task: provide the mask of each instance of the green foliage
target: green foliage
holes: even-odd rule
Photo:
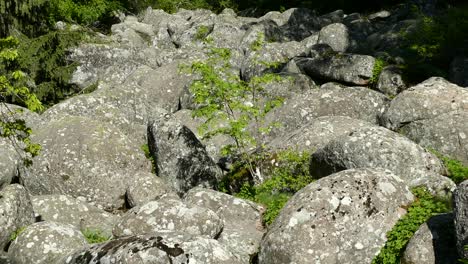
[[[208,26],[202,25],[197,28],[197,31],[195,35],[195,39],[198,40],[202,41],[205,40],[205,39],[210,32],[210,28]]]
[[[371,86],[375,86],[377,83],[380,75],[386,65],[387,64],[385,60],[378,58],[375,61],[374,68],[373,66],[372,76],[369,81],[369,83]]]
[[[46,16],[42,10],[46,9],[48,2],[47,0],[0,0],[0,37],[7,37],[12,29],[17,29],[29,35],[40,33],[42,33],[47,29],[47,25],[43,22],[47,20]]]
[[[178,9],[190,9],[190,10],[203,8],[211,10],[215,12],[219,12],[226,8],[231,8],[236,9],[237,7],[236,1],[232,0],[131,0],[133,1],[128,0],[125,5],[135,12],[138,12],[150,6],[155,9],[162,9],[169,13],[174,13],[178,11]]]
[[[234,70],[230,63],[231,51],[225,48],[217,48],[210,46],[208,53],[209,58],[205,61],[194,62],[191,66],[184,65],[180,68],[187,73],[194,73],[200,76],[200,79],[193,81],[190,90],[198,107],[193,112],[193,116],[204,118],[205,122],[199,127],[199,131],[203,138],[208,138],[218,135],[226,135],[232,138],[235,143],[223,147],[222,154],[238,156],[248,165],[251,172],[255,170],[253,162],[253,156],[248,153],[252,150],[261,151],[264,145],[263,138],[277,124],[264,122],[265,115],[282,104],[282,98],[272,94],[265,86],[274,82],[281,82],[282,78],[275,74],[267,74],[252,77],[248,82],[241,80],[238,72]]]
[[[241,189],[236,195],[241,198],[250,200],[262,204],[266,206],[266,210],[263,217],[265,224],[269,225],[274,221],[285,204],[295,193],[312,182],[313,180],[309,173],[309,162],[310,152],[303,152],[299,153],[291,150],[288,150],[262,156],[262,163],[273,163],[269,178],[259,185],[255,186],[247,182],[244,183]]]
[[[10,241],[12,241],[16,240],[16,239],[26,228],[26,226],[22,226],[24,227],[21,227],[16,230],[10,234]]]
[[[432,153],[438,157],[444,164],[447,170],[448,174],[447,176],[451,179],[457,184],[458,184],[468,179],[468,167],[463,165],[460,160],[453,159],[447,156],[445,156],[433,149],[429,149]]]
[[[459,259],[459,262],[463,264],[468,264],[468,259],[464,258],[465,259]],[[466,250],[468,250],[468,245],[465,245],[464,248]]]
[[[122,3],[117,0],[49,0],[49,19],[51,24],[55,24],[55,22],[60,21],[72,22],[84,25],[90,25],[94,22],[98,21],[105,20],[112,15],[112,12],[123,8]]]
[[[81,30],[67,31],[52,31],[44,35],[34,38],[29,38],[24,35],[19,36],[20,42],[18,49],[21,55],[18,59],[17,63],[19,68],[28,74],[31,79],[36,85],[31,91],[45,104],[52,105],[78,92],[69,82],[72,75],[78,64],[70,64],[67,60],[68,49],[78,45],[84,39],[88,37],[87,32]]]
[[[101,232],[103,231],[97,230],[86,229],[83,231],[82,232],[86,239],[89,244],[101,243],[109,240],[110,238],[110,236],[106,236]]]
[[[0,40],[0,102],[5,102],[9,98],[13,98],[33,111],[40,111],[44,108],[41,103],[34,94],[32,94],[24,84],[25,74],[21,71],[14,68],[14,66],[18,58],[19,54],[17,50],[18,40],[12,37],[8,37]],[[39,153],[40,145],[32,143],[29,137],[32,131],[26,124],[24,120],[16,119],[13,111],[8,109],[7,105],[3,104],[4,108],[7,109],[7,113],[0,118],[0,137],[10,138],[14,142],[18,141],[23,143],[23,150],[34,157]],[[24,161],[26,165],[30,165],[32,161],[29,157],[24,157]]]
[[[147,144],[143,144],[140,148],[144,153],[146,158],[151,161],[152,167],[152,172],[155,173],[156,171],[157,166],[153,157],[150,152],[149,146]]]
[[[431,217],[437,214],[448,212],[450,209],[449,202],[441,200],[433,196],[424,188],[419,187],[412,190],[412,191],[416,198],[416,199],[407,210],[407,214],[400,219],[393,228],[392,230],[387,233],[387,242],[378,255],[373,259],[372,264],[378,264],[382,263],[389,264],[395,264],[400,263],[400,258],[407,244],[415,232],[419,229],[420,225],[426,222]]]

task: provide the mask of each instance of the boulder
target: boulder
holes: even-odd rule
[[[418,229],[406,246],[401,262],[403,264],[420,264],[433,263],[448,264],[457,263],[457,254],[456,250],[454,229],[453,222],[453,214],[440,214],[432,217]]]
[[[375,88],[376,89],[381,92],[388,96],[393,97],[397,95],[401,92],[407,88],[402,76],[402,71],[396,66],[386,66],[382,71],[378,79],[377,84]]]
[[[421,186],[425,186],[434,193],[449,194],[455,187],[454,183],[449,179],[440,175],[444,172],[443,166],[437,157],[405,137],[382,127],[363,127],[352,132],[346,135],[341,136],[331,141],[324,147],[318,150],[312,155],[310,165],[310,171],[314,178],[320,178],[342,170],[354,168],[378,168],[387,169],[399,177],[410,187]]]
[[[395,130],[412,122],[435,118],[440,115],[454,111],[468,111],[468,90],[451,83],[440,77],[432,77],[425,81],[404,91],[393,99],[388,109],[382,117],[382,123],[388,128]]]
[[[276,150],[283,150],[292,149],[299,152],[306,151],[314,152],[314,151],[323,147],[333,140],[340,136],[348,134],[353,131],[363,127],[370,127],[376,125],[365,121],[344,116],[321,116],[310,121],[294,131],[283,135],[274,139],[267,145],[269,149]]]
[[[297,66],[305,73],[313,78],[323,79],[323,80],[343,82],[347,84],[364,86],[368,85],[369,81],[372,76],[375,62],[375,58],[367,55],[363,55],[343,53],[338,53],[326,44],[316,44],[312,48],[310,57],[301,57],[295,58]]]
[[[141,206],[134,207],[125,214],[114,228],[113,233],[115,237],[120,237],[132,235],[155,234],[162,233],[179,232],[199,236],[203,236],[211,238],[217,237],[223,229],[223,223],[216,213],[211,210],[194,205],[189,205],[178,200],[169,197],[153,201],[147,203]]]
[[[142,48],[153,45],[153,39],[155,36],[155,30],[152,25],[144,23],[139,22],[137,18],[133,16],[126,16],[123,22],[116,24],[112,25],[111,30],[112,34],[112,38],[117,42],[122,43],[135,48]]]
[[[320,31],[318,39],[318,43],[328,44],[334,51],[339,52],[346,52],[350,45],[349,35],[348,28],[344,24],[338,23],[334,23],[327,26],[323,27]]]
[[[414,198],[408,188],[401,179],[387,171],[372,169],[351,169],[334,174],[316,181],[303,188],[292,197],[281,211],[278,217],[271,226],[262,241],[259,257],[259,264],[292,263],[303,264],[312,262],[329,263],[370,263],[385,244],[385,235],[406,212],[404,208],[410,204]]]
[[[76,198],[81,197],[87,202],[109,211],[120,209],[125,205],[125,193],[128,185],[136,171],[151,171],[151,166],[141,149],[141,145],[132,138],[126,136],[116,127],[108,123],[104,123],[83,117],[71,117],[51,122],[46,126],[36,130],[34,135],[33,140],[41,144],[42,149],[39,155],[35,158],[31,167],[27,168],[29,175],[23,179],[25,187],[34,195],[57,194],[71,195]]]
[[[12,261],[19,264],[33,263],[38,264],[45,264],[60,263],[59,260],[63,257],[87,245],[86,239],[80,231],[74,227],[70,225],[51,222],[40,222],[29,226],[22,232],[18,236],[12,243],[9,249],[8,253]]]
[[[6,186],[12,183],[12,181],[18,174],[18,165],[21,164],[21,159],[18,153],[22,153],[22,150],[17,150],[18,147],[16,147],[12,144],[11,140],[15,141],[14,139],[4,138],[0,138],[0,190]]]
[[[7,186],[0,190],[0,251],[6,250],[10,242],[11,235],[21,229],[35,222],[33,207],[28,193],[24,188],[24,187],[18,184],[13,184]]]
[[[184,263],[228,264],[238,264],[242,263],[231,254],[228,249],[215,240],[201,237],[196,237],[183,234],[166,233],[155,236],[130,236],[95,245],[91,247],[74,253],[69,256],[63,258],[61,263],[72,264],[105,263],[134,264],[152,263],[157,264]]]
[[[294,94],[283,102],[283,105],[268,113],[265,119],[266,123],[278,122],[281,126],[273,130],[268,137],[274,137],[286,135],[319,117],[324,116],[345,116],[377,124],[381,115],[386,109],[388,102],[387,98],[382,94],[364,87],[344,87],[331,83],[327,83],[319,89],[315,89],[302,93]]]
[[[37,219],[44,221],[71,225],[76,229],[83,231],[87,230],[98,231],[109,238],[112,234],[112,228],[118,222],[118,217],[102,210],[96,207],[66,195],[41,195],[39,196],[33,196],[31,200],[35,214]]]
[[[137,172],[132,181],[130,182],[126,192],[126,200],[129,207],[132,208],[136,206],[142,205],[150,201],[156,200],[167,194],[172,194],[174,191],[170,188],[168,184],[158,177],[152,173],[144,172]]]
[[[196,137],[190,129],[176,121],[167,117],[153,122],[148,125],[148,146],[156,164],[156,173],[176,190],[179,195],[182,195],[190,189],[196,186],[215,187],[217,182],[222,176],[221,170],[209,156],[205,148]]]
[[[466,180],[459,185],[454,193],[454,221],[456,237],[456,244],[458,253],[461,258],[468,259],[468,249],[464,246],[468,245],[468,228],[467,230],[468,222],[468,180]]]
[[[431,119],[416,120],[400,128],[399,132],[403,134],[415,142],[424,147],[433,149],[446,156],[459,160],[466,166],[468,166],[468,111],[455,111],[451,112],[445,113]]]
[[[265,209],[261,206],[252,202],[236,198],[230,195],[203,188],[194,188],[188,192],[185,198],[185,202],[213,210],[223,220],[224,226],[221,234],[217,240],[226,247],[239,259],[244,263],[249,263],[258,252],[261,239],[265,231],[262,224],[262,214]]]

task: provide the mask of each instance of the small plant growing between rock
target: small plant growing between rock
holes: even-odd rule
[[[25,226],[19,228],[18,229],[11,233],[10,237],[10,241],[15,241],[16,239],[26,228]]]
[[[379,79],[381,72],[382,74],[383,69],[386,65],[387,64],[385,60],[378,58],[375,61],[374,68],[373,66],[372,76],[369,81],[369,83],[371,86],[375,86],[377,83]]]
[[[456,184],[458,184],[468,179],[468,167],[463,165],[460,160],[453,159],[440,153],[433,149],[429,149],[429,151],[433,153],[435,155],[443,162],[448,174],[447,177],[448,177],[453,180]]]
[[[448,212],[450,209],[449,202],[441,200],[433,196],[424,188],[419,187],[411,190],[416,197],[416,199],[407,210],[407,214],[398,221],[391,231],[387,232],[387,242],[378,255],[373,259],[372,264],[389,263],[400,263],[400,259],[408,242],[419,228],[421,224],[425,223],[429,218],[437,214]]]
[[[155,173],[156,171],[156,166],[157,166],[153,157],[150,152],[148,144],[143,144],[140,148],[144,153],[146,158],[151,161],[152,167],[152,173]]]
[[[187,73],[199,75],[201,78],[191,83],[190,90],[198,107],[193,112],[194,117],[203,117],[206,121],[199,127],[199,131],[203,138],[209,138],[220,134],[230,136],[235,143],[223,147],[221,151],[223,155],[230,155],[240,157],[241,163],[246,165],[252,176],[258,174],[252,152],[262,153],[264,145],[263,138],[278,124],[272,123],[267,124],[264,119],[266,114],[282,104],[282,98],[274,95],[265,86],[273,82],[281,82],[282,78],[275,74],[267,74],[252,77],[248,82],[241,80],[238,71],[234,71],[230,62],[231,50],[224,48],[216,48],[207,40],[209,48],[208,54],[209,58],[205,61],[198,61],[189,66],[181,66],[181,69]],[[263,38],[259,38],[254,45],[256,49],[264,45]]]
[[[202,25],[198,27],[195,36],[195,40],[197,40],[201,41],[205,40],[207,36],[210,32],[210,28],[208,26]]]
[[[86,229],[83,231],[82,232],[86,239],[89,244],[101,243],[109,240],[110,238],[110,236],[105,236],[102,231],[98,230]]]

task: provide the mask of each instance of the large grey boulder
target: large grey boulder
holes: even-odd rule
[[[220,169],[209,156],[205,148],[196,137],[192,131],[175,120],[173,120],[168,117],[153,122],[148,125],[148,146],[156,164],[156,173],[176,190],[179,195],[182,195],[190,189],[196,186],[215,187],[217,182],[221,178],[222,174]]]
[[[379,91],[391,97],[394,97],[407,88],[406,84],[403,79],[402,75],[402,71],[396,66],[388,66],[383,69],[378,78],[378,80],[375,88]]]
[[[156,174],[145,172],[137,172],[132,180],[129,184],[126,193],[126,201],[129,207],[132,208],[136,206],[142,205],[150,201],[156,200],[160,198],[165,195],[176,194],[169,185],[160,178],[155,175]]]
[[[350,45],[349,35],[348,28],[344,24],[338,23],[334,23],[322,28],[320,31],[318,39],[318,43],[328,44],[334,51],[339,52],[346,52]]]
[[[33,139],[42,145],[41,153],[35,158],[32,166],[28,168],[28,176],[22,177],[25,186],[33,195],[56,194],[67,194],[76,198],[81,197],[87,202],[109,211],[115,210],[123,207],[125,203],[125,192],[129,182],[136,171],[151,171],[151,166],[141,149],[141,145],[134,139],[126,136],[116,127],[108,123],[103,123],[82,117],[69,117],[69,118],[51,122],[46,126],[36,130]]]
[[[146,263],[161,264],[187,263],[226,264],[238,264],[242,263],[230,253],[228,249],[215,240],[201,237],[196,237],[183,234],[166,233],[156,236],[134,236],[126,237],[95,245],[91,247],[74,253],[67,257],[64,257],[61,263],[68,264],[107,263],[112,264],[142,264]]]
[[[111,30],[112,34],[112,38],[117,42],[125,44],[135,48],[142,48],[153,45],[153,39],[155,36],[155,29],[152,25],[144,23],[139,22],[137,17],[132,16],[126,16],[123,22],[116,24],[112,25]]]
[[[17,150],[12,143],[16,140],[5,138],[0,138],[0,190],[11,183],[14,177],[18,176],[18,165],[21,164],[21,159],[18,153],[22,153],[21,149]],[[13,140],[13,142],[10,141]]]
[[[456,244],[459,255],[462,258],[468,259],[468,251],[465,247],[468,243],[468,190],[468,181],[466,180],[460,184],[454,194],[454,221],[456,236]]]
[[[443,114],[455,111],[468,111],[468,90],[451,83],[440,77],[432,77],[425,81],[400,93],[391,103],[388,109],[382,118],[385,126],[390,129],[395,130],[411,122],[425,120],[434,118]]]
[[[284,150],[293,149],[300,152],[303,151],[310,151],[312,152],[323,147],[331,141],[338,137],[349,133],[362,127],[375,126],[374,124],[365,121],[344,116],[322,116],[314,119],[292,132],[276,138],[267,144],[268,148],[274,150]]]
[[[152,234],[174,232],[179,232],[188,234],[213,238],[217,237],[220,233],[223,227],[222,220],[211,210],[194,205],[189,205],[173,198],[168,197],[149,202],[141,206],[134,207],[125,214],[114,228],[113,233],[115,237],[134,235]]]
[[[259,251],[260,241],[265,231],[262,224],[262,214],[265,209],[261,206],[252,202],[236,198],[230,195],[203,188],[194,188],[188,192],[185,198],[185,202],[213,210],[222,219],[224,226],[221,234],[217,240],[227,248],[244,263],[249,263]]]
[[[36,218],[46,221],[72,225],[77,229],[83,231],[87,230],[94,231],[98,231],[109,238],[112,234],[112,228],[117,222],[119,218],[116,216],[104,211],[103,210],[67,195],[41,195],[39,196],[33,196],[31,200]]]
[[[51,222],[40,222],[29,226],[22,232],[18,236],[12,243],[9,249],[8,253],[13,262],[19,264],[26,264],[30,263],[41,264],[47,264],[60,263],[59,260],[63,257],[87,245],[86,239],[80,231],[74,227],[70,225]]]
[[[424,147],[434,149],[440,153],[460,161],[466,166],[468,166],[468,110],[466,111],[455,111],[442,114],[434,118],[430,119],[417,120],[402,127],[399,131],[400,132],[415,142]]]
[[[370,263],[385,244],[385,235],[406,212],[403,208],[411,203],[415,199],[404,182],[393,174],[387,171],[372,169],[353,169],[340,172],[312,183],[299,191],[286,204],[262,241],[259,259],[259,264],[308,263],[314,262],[327,263]]]
[[[375,58],[367,55],[363,55],[343,53],[338,53],[326,44],[316,44],[312,48],[310,57],[299,57],[295,59],[297,64],[302,71],[313,78],[325,79],[325,80],[342,82],[347,84],[364,86],[368,84],[370,79],[372,76],[375,62]]]
[[[282,126],[272,131],[269,136],[274,137],[281,135],[286,135],[317,118],[321,116],[345,116],[366,121],[374,124],[378,123],[380,116],[386,109],[388,102],[387,98],[382,94],[364,87],[342,87],[332,83],[324,84],[320,89],[315,89],[299,94],[294,94],[291,98],[287,98],[281,106],[268,113],[265,119],[267,124],[273,122],[277,122]]]
[[[15,232],[35,222],[33,207],[28,193],[23,186],[17,184],[13,184],[7,186],[0,190],[0,251],[6,249],[6,247],[10,242],[10,236]]]
[[[453,222],[453,214],[440,214],[432,217],[419,228],[408,243],[402,257],[401,264],[423,264],[430,263],[451,264],[457,262],[457,254],[456,250],[454,229]]]
[[[437,157],[405,137],[382,127],[363,127],[329,142],[326,146],[320,149],[313,154],[311,158],[310,169],[311,174],[317,178],[327,176],[338,171],[354,168],[380,168],[389,170],[400,178],[408,185],[412,187],[419,186],[426,186],[434,193],[447,194],[454,190],[455,186],[451,180],[440,175],[444,172],[443,166]]]

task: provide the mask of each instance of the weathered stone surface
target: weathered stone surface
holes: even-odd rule
[[[176,121],[168,118],[164,118],[148,124],[148,144],[152,155],[156,163],[156,173],[176,190],[180,196],[195,186],[214,187],[217,181],[223,175],[220,169],[209,156],[205,148],[199,141],[190,129]]]
[[[17,184],[13,184],[7,186],[0,190],[0,251],[4,250],[10,241],[10,237],[12,233],[33,223],[34,223],[34,213],[28,192],[24,188],[23,186]]]
[[[354,85],[367,85],[372,75],[375,59],[373,57],[366,55],[351,54],[343,53],[336,53],[332,48],[325,44],[318,44],[312,47],[312,48],[310,57],[300,57],[295,59],[297,64],[302,71],[313,78],[326,79],[324,80],[337,81]]]
[[[10,259],[6,253],[0,251],[0,264],[13,264],[12,260]]]
[[[185,198],[185,202],[213,210],[222,220],[224,224],[223,230],[218,239],[219,242],[229,248],[232,253],[245,263],[249,263],[258,252],[261,239],[265,231],[262,225],[262,214],[265,209],[261,206],[252,202],[233,197],[233,196],[207,189],[201,188],[194,188],[188,192]]]
[[[426,264],[430,263],[451,264],[457,262],[457,254],[456,250],[454,229],[453,222],[453,214],[441,214],[430,218],[430,219],[419,228],[408,243],[402,258],[402,264]]]
[[[167,194],[175,192],[163,180],[152,173],[144,172],[137,172],[133,178],[134,178],[129,184],[126,194],[127,202],[130,208],[137,206],[142,205],[150,201],[156,200]]]
[[[356,130],[347,135],[342,136],[331,141],[324,147],[320,149],[312,155],[310,166],[310,171],[313,176],[318,178],[326,176],[338,171],[354,168],[381,168],[389,170],[403,180],[408,185],[412,187],[423,185],[427,187],[435,193],[442,192],[448,193],[454,190],[454,183],[449,179],[440,175],[444,172],[442,163],[434,155],[403,136],[382,127],[365,127]]]
[[[295,194],[281,211],[277,218],[262,241],[259,259],[259,264],[292,263],[309,263],[313,262],[328,263],[370,263],[384,245],[386,232],[390,230],[400,217],[406,213],[403,208],[413,201],[413,196],[406,185],[398,177],[387,171],[371,169],[353,169],[340,172],[312,183]]]
[[[144,23],[139,22],[137,18],[133,16],[126,16],[122,23],[112,25],[111,30],[112,34],[112,38],[118,42],[126,44],[133,47],[139,48],[143,48],[152,45],[152,40],[155,36],[155,30],[152,25]]]
[[[298,151],[309,151],[313,152],[318,149],[323,147],[331,141],[338,137],[349,133],[361,127],[376,126],[373,124],[365,121],[344,116],[321,116],[305,124],[296,130],[274,139],[268,143],[268,148],[273,150],[288,149],[292,149]]]
[[[131,236],[110,241],[103,244],[99,244],[75,253],[63,259],[62,263],[71,264],[105,263],[114,264],[140,264],[149,263],[160,264],[183,263],[229,264],[238,264],[243,263],[236,259],[228,249],[215,240],[206,238],[190,236],[186,234],[180,234],[168,233],[155,236]]]
[[[395,130],[406,124],[416,121],[431,119],[448,112],[457,111],[468,111],[468,90],[451,83],[440,77],[433,77],[417,85],[406,90],[393,99],[387,111],[383,116],[383,124],[388,128]]]
[[[0,138],[0,190],[11,183],[13,178],[18,175],[17,170],[21,160],[16,149],[11,143],[10,139]],[[21,154],[21,150],[20,151]]]
[[[342,87],[332,83],[324,84],[320,89],[311,90],[300,94],[295,94],[290,98],[285,100],[282,106],[270,112],[266,117],[266,122],[277,122],[281,124],[279,128],[273,130],[270,136],[274,137],[282,135],[286,135],[317,118],[321,116],[345,116],[366,121],[372,123],[377,124],[381,115],[386,109],[388,102],[386,97],[382,94],[364,87]]]
[[[42,195],[38,196],[33,196],[31,200],[36,218],[45,221],[72,225],[77,229],[83,231],[87,230],[98,231],[108,237],[112,235],[112,227],[118,222],[118,217],[102,210],[96,207],[66,195]]]
[[[435,149],[440,153],[460,161],[466,166],[468,166],[468,111],[452,111],[454,112],[445,113],[431,119],[418,120],[410,123],[402,127],[399,131],[406,136],[423,147]]]
[[[318,39],[318,43],[328,44],[334,51],[339,52],[346,52],[350,45],[348,28],[344,24],[338,23],[334,23],[322,28],[320,31]]]
[[[223,223],[216,213],[211,210],[194,205],[189,205],[178,200],[169,197],[160,199],[157,201],[152,201],[140,206],[133,208],[124,215],[119,223],[114,228],[113,233],[115,237],[119,237],[131,235],[155,234],[159,233],[178,232],[205,237],[214,238],[219,235],[223,227]]]
[[[376,87],[377,90],[391,97],[395,96],[401,92],[406,89],[406,85],[403,79],[401,70],[396,66],[386,66],[380,74]]]
[[[46,264],[58,263],[58,260],[74,251],[84,247],[87,245],[86,239],[81,232],[74,227],[70,225],[51,222],[40,222],[29,226],[22,232],[18,236],[15,241],[13,241],[9,249],[8,254],[14,263],[23,264],[29,263]]]
[[[144,155],[140,145],[131,138],[127,137],[117,128],[107,123],[103,123],[82,117],[71,117],[53,122],[35,131],[33,139],[42,145],[41,153],[35,158],[32,166],[28,168],[29,174],[24,180],[25,187],[34,195],[55,194],[66,194],[75,197],[83,197],[87,202],[109,211],[121,208],[124,204],[125,192],[129,182],[136,171],[150,171],[151,165]]]
[[[467,180],[459,184],[454,194],[454,220],[456,236],[456,244],[458,253],[460,257],[468,259],[468,251],[465,247],[468,243],[468,228],[467,230],[468,222],[468,182]]]

